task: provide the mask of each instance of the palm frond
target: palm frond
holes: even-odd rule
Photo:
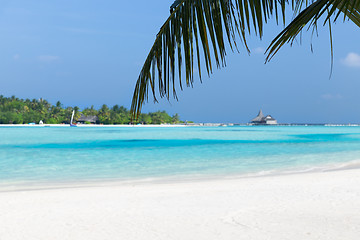
[[[323,25],[328,24],[330,29],[330,38],[332,43],[331,28],[331,22],[336,21],[341,14],[346,18],[352,21],[360,28],[360,0],[222,0],[177,0],[170,6],[170,16],[161,28],[147,57],[141,71],[136,84],[132,101],[131,112],[134,119],[138,116],[145,101],[148,101],[149,93],[153,95],[154,101],[157,101],[157,95],[169,100],[171,95],[177,100],[176,88],[183,89],[183,85],[193,86],[195,64],[201,82],[202,76],[202,69],[204,65],[208,76],[212,73],[214,65],[218,68],[225,66],[226,47],[227,43],[231,50],[238,49],[237,43],[240,41],[249,53],[249,50],[246,39],[249,34],[253,33],[262,38],[264,25],[271,18],[275,16],[277,24],[281,16],[285,26],[285,9],[287,5],[291,5],[295,17],[271,43],[267,50],[266,62],[270,60],[279,50],[285,44],[293,41],[306,26],[312,27],[316,33],[319,20],[324,19]]]
[[[319,0],[315,1],[304,9],[305,10],[300,11],[302,2],[301,0],[296,0],[298,1],[295,5],[295,9],[300,12],[293,20],[290,24],[286,26],[284,30],[279,34],[275,38],[271,43],[267,50],[267,54],[266,62],[270,61],[274,56],[278,52],[282,46],[288,43],[292,43],[298,35],[305,27],[312,28],[316,29],[319,21],[323,19],[323,25],[328,24],[329,28],[330,39],[331,45],[331,55],[333,60],[332,34],[331,23],[336,21],[341,13],[344,15],[344,21],[347,18],[353,22],[360,28],[360,0]]]
[[[157,100],[157,94],[161,97],[169,99],[171,95],[177,98],[176,92],[177,86],[182,89],[183,85],[192,86],[194,79],[194,64],[198,68],[198,72],[201,82],[201,66],[205,66],[208,75],[212,74],[214,63],[218,69],[225,66],[226,47],[226,41],[232,50],[238,50],[237,42],[240,40],[248,51],[246,39],[247,34],[253,32],[261,38],[263,34],[263,26],[274,13],[278,17],[278,5],[281,4],[281,11],[284,16],[285,6],[288,0],[176,0],[170,7],[171,14],[160,30],[142,68],[136,84],[131,107],[132,117],[137,117],[141,110],[143,103],[148,100],[150,90],[156,102]],[[185,77],[181,74],[185,72]]]

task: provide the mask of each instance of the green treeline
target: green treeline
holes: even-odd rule
[[[91,106],[90,108],[86,108],[82,111],[80,111],[79,107],[63,107],[59,100],[54,106],[44,99],[32,99],[34,100],[26,99],[20,99],[13,96],[8,98],[0,95],[0,124],[15,124],[38,123],[41,121],[46,124],[60,124],[62,123],[69,124],[73,110],[75,110],[74,123],[80,118],[82,114],[86,116],[97,116],[99,119],[98,124],[127,124],[131,123],[131,119],[129,110],[122,106],[115,105],[110,108],[105,104],[98,110]],[[170,116],[164,111],[158,111],[153,113],[143,114],[140,115],[138,120],[132,123],[154,124],[171,123],[173,124],[181,122],[178,115]]]

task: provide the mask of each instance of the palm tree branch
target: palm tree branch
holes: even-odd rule
[[[360,0],[317,0],[308,6],[295,17],[280,34],[277,35],[266,50],[267,55],[266,62],[270,61],[283,45],[287,43],[292,42],[303,29],[305,26],[309,25],[309,28],[312,27],[316,28],[318,20],[324,15],[326,15],[324,22],[324,24],[331,24],[331,18],[334,17],[334,23],[342,12],[345,20],[346,17],[360,27],[360,7]],[[330,37],[331,47],[331,56],[333,59],[333,54],[332,35],[331,26],[329,26]],[[301,4],[300,0],[298,2],[295,9],[299,9]]]
[[[226,53],[225,35],[232,51],[234,45],[238,51],[236,43],[238,39],[243,43],[247,51],[249,51],[246,41],[246,36],[245,32],[246,28],[252,26],[255,33],[261,37],[263,33],[263,23],[267,21],[277,4],[277,0],[261,0],[257,1],[251,0],[177,0],[170,6],[171,14],[161,28],[148,55],[142,68],[136,83],[131,108],[132,116],[137,117],[141,110],[143,103],[148,100],[150,89],[155,101],[157,101],[156,93],[158,92],[159,96],[169,99],[171,94],[177,99],[176,90],[176,82],[178,82],[181,90],[183,88],[181,71],[185,71],[185,80],[187,86],[193,86],[194,66],[194,59],[196,56],[197,62],[198,73],[201,80],[201,64],[200,59],[204,59],[204,65],[209,76],[213,70],[213,60],[217,67],[220,68],[226,65],[225,57]],[[286,0],[280,0],[285,3]],[[176,60],[179,63],[175,65]],[[176,72],[179,72],[176,78]]]
[[[208,76],[213,72],[213,62],[219,68],[225,66],[226,48],[225,40],[233,51],[233,46],[238,50],[237,41],[242,42],[246,50],[250,51],[246,42],[247,35],[254,33],[261,38],[263,34],[263,26],[274,14],[277,22],[281,11],[283,21],[285,25],[285,7],[290,0],[176,0],[170,7],[171,14],[162,26],[144,63],[135,86],[131,107],[132,116],[136,118],[140,113],[143,103],[148,100],[150,90],[155,102],[158,95],[169,100],[171,95],[177,100],[176,88],[177,83],[182,91],[183,87],[182,79],[185,79],[186,86],[193,86],[195,60],[200,82],[202,77],[201,66],[204,65]],[[360,0],[291,0],[293,10],[297,15],[271,43],[267,50],[266,62],[270,60],[284,44],[292,42],[305,26],[313,27],[313,31],[317,28],[318,20],[325,15],[324,24],[330,24],[330,18],[334,17],[334,22],[341,13],[360,27],[360,16],[359,12]],[[330,30],[330,38],[332,43],[331,25]],[[181,75],[184,70],[185,76]]]

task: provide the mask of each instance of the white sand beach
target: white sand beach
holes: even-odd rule
[[[0,240],[20,240],[95,239],[131,239],[148,240],[197,239],[216,240],[220,239],[233,240],[246,239],[257,240],[274,239],[278,240],[285,239],[297,240],[312,239],[357,240],[360,236],[360,169],[352,169],[339,171],[250,178],[208,180],[191,182],[116,184],[100,186],[0,192]]]

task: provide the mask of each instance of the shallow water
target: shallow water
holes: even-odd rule
[[[265,174],[308,171],[316,169],[320,170],[341,168],[347,165],[357,167],[360,156],[360,127],[290,126],[239,126],[234,127],[99,127],[0,127],[0,179],[2,186],[17,183],[47,183],[145,179],[162,178],[196,178],[220,176],[254,176]]]

